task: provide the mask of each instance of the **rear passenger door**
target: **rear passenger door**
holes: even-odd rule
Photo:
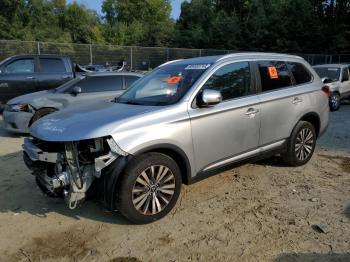
[[[349,71],[347,67],[345,67],[342,69],[341,82],[341,92],[342,98],[344,97],[348,97],[350,94],[350,82]]]
[[[313,78],[311,74],[302,63],[279,61],[258,61],[256,62],[260,83],[259,94],[261,113],[261,125],[259,146],[263,146],[274,145],[278,146],[283,140],[289,137],[297,121],[301,118],[304,111],[304,105],[308,98],[306,85],[311,84]]]
[[[39,72],[38,79],[39,83],[36,91],[46,90],[55,88],[72,79],[72,74],[65,64],[63,58],[39,57]]]

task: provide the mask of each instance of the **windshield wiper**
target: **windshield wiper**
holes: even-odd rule
[[[128,100],[124,101],[117,100],[114,102],[119,103],[120,103],[132,105],[141,105],[141,104],[137,102],[132,100]]]

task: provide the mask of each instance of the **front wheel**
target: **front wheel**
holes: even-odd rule
[[[341,99],[339,94],[337,93],[332,93],[330,97],[329,98],[329,103],[330,109],[331,111],[335,111],[339,110],[341,102]]]
[[[314,127],[311,123],[304,121],[300,121],[295,127],[290,137],[287,147],[287,149],[284,155],[282,155],[284,161],[293,166],[300,166],[306,164],[311,158],[314,152],[316,144],[316,132]]]
[[[146,153],[131,160],[123,174],[120,182],[117,187],[116,204],[116,208],[124,217],[137,224],[149,223],[157,220],[163,217],[170,212],[175,205],[179,196],[182,182],[180,169],[174,160],[166,155],[159,153]]]

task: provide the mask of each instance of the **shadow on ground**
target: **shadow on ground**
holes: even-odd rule
[[[279,262],[349,262],[350,260],[350,253],[344,254],[338,254],[334,253],[326,254],[303,253],[298,254],[294,254],[283,254],[278,256],[274,261]]]
[[[350,219],[350,202],[346,207],[344,211],[344,215],[349,219]]]

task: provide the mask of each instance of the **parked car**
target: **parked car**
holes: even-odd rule
[[[2,108],[7,101],[17,96],[42,90],[53,89],[74,78],[74,73],[72,64],[70,59],[68,56],[60,55],[18,55],[6,59],[0,63],[0,108]]]
[[[109,209],[119,211],[123,216],[136,223],[147,223],[162,218],[173,208],[178,198],[182,183],[191,184],[240,162],[254,160],[280,154],[289,165],[298,166],[306,164],[312,157],[317,140],[327,128],[329,114],[328,97],[329,91],[309,64],[298,56],[261,53],[237,53],[223,56],[203,57],[170,62],[159,67],[136,83],[115,101],[76,107],[55,113],[37,121],[31,128],[32,138],[24,139],[24,162],[33,170],[38,184],[43,191],[53,196],[64,196],[70,208],[76,208],[90,190],[99,193]]]
[[[322,65],[313,66],[315,70],[322,79],[325,84],[330,87],[331,94],[329,100],[330,110],[335,111],[339,109],[341,105],[341,99],[346,98],[350,98],[350,78],[349,80],[350,67],[349,65],[341,64],[326,64]]]
[[[82,102],[86,102],[90,103],[103,100],[110,100],[120,95],[134,82],[143,76],[142,74],[125,72],[123,73],[109,73],[89,74],[72,80],[55,89],[37,92],[17,97],[8,102],[3,113],[3,117],[6,130],[19,133],[28,133],[30,126],[36,121],[44,116],[56,111],[60,110],[69,106],[75,106]]]
[[[96,72],[109,72],[113,71],[112,68],[113,67],[101,65],[96,65],[92,64],[90,65],[84,65],[80,66],[87,70],[89,71]]]

